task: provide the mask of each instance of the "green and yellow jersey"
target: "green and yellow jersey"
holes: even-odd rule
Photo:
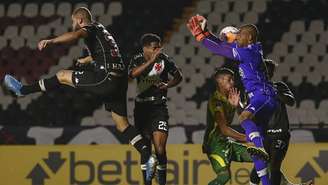
[[[227,138],[221,134],[221,132],[216,122],[215,114],[220,111],[223,112],[224,115],[228,124],[231,124],[232,121],[235,113],[235,108],[229,103],[227,98],[221,93],[217,90],[210,95],[208,102],[207,111],[207,124],[203,143],[204,145],[208,145],[213,142],[227,140]]]

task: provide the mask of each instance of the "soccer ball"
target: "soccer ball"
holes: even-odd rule
[[[239,29],[235,27],[231,26],[227,26],[225,27],[220,31],[219,36],[220,40],[225,41],[229,43],[231,43],[235,41],[236,39],[237,34],[239,31]]]

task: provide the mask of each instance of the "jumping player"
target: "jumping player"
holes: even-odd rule
[[[260,158],[257,156],[253,156],[254,164],[258,175],[261,179],[263,185],[271,185],[270,181],[266,161],[262,159],[263,158],[268,159],[268,154],[265,152],[263,144],[263,127],[267,124],[277,105],[276,99],[276,92],[274,88],[267,79],[264,71],[261,67],[263,62],[263,56],[261,44],[257,42],[258,32],[256,25],[249,24],[241,26],[237,35],[236,42],[232,44],[222,41],[205,29],[206,27],[202,28],[201,24],[207,20],[201,16],[193,16],[188,22],[187,26],[194,37],[213,53],[239,62],[239,72],[244,86],[249,98],[249,104],[243,111],[239,117],[240,122],[246,133],[248,140],[253,142],[256,147],[261,149],[262,153],[257,153],[263,156]],[[257,124],[253,121],[257,119]]]
[[[247,150],[247,146],[230,140],[229,141],[228,137],[235,139],[236,141],[246,143],[247,141],[246,135],[238,132],[230,127],[237,107],[239,106],[239,92],[234,88],[234,72],[227,68],[221,68],[215,72],[214,78],[217,88],[210,96],[209,98],[207,110],[207,124],[203,142],[203,152],[206,153],[214,171],[217,177],[207,184],[212,185],[224,185],[231,179],[230,168],[231,161],[242,162],[254,162]]]
[[[279,99],[279,105],[273,115],[271,119],[265,129],[264,136],[264,146],[270,157],[269,164],[270,162],[270,167],[271,181],[272,185],[297,185],[288,181],[288,180],[281,171],[281,166],[287,152],[289,144],[290,137],[289,124],[288,113],[287,115],[286,105],[291,106],[295,105],[295,99],[293,94],[289,88],[285,83],[281,81],[272,82],[277,90]],[[264,59],[265,64],[265,68],[267,72],[268,79],[272,80],[277,64],[272,60],[268,59]],[[255,185],[259,184],[260,180],[257,175],[254,168],[251,174],[251,185]],[[312,184],[312,181],[308,182],[300,184],[302,185],[308,185]]]
[[[146,140],[139,134],[135,128],[128,123],[127,114],[127,105],[126,101],[127,85],[128,76],[126,67],[122,60],[118,47],[111,33],[107,31],[105,27],[101,24],[93,21],[90,11],[84,7],[75,9],[72,15],[72,22],[73,31],[65,33],[62,35],[49,40],[41,40],[38,45],[38,49],[42,50],[51,45],[58,44],[64,44],[71,43],[80,39],[83,39],[90,53],[91,57],[86,57],[83,63],[87,63],[94,60],[94,69],[91,71],[82,71],[62,70],[58,71],[56,75],[48,79],[41,79],[36,83],[29,85],[23,85],[10,75],[5,75],[5,85],[18,96],[22,96],[41,91],[46,92],[54,90],[60,86],[67,85],[71,86],[79,90],[92,93],[97,96],[102,98],[105,105],[106,110],[110,111],[117,128],[121,133],[138,151],[141,155],[141,163],[146,166],[147,172],[147,177],[150,178],[154,172],[154,160],[150,155]]]
[[[136,127],[149,141],[149,143],[153,142],[158,162],[157,169],[157,174],[159,185],[166,185],[166,167],[167,163],[166,148],[166,140],[167,142],[169,128],[168,123],[169,116],[167,106],[167,94],[168,88],[172,88],[180,83],[182,79],[182,74],[175,64],[172,58],[161,52],[162,48],[161,42],[161,38],[155,34],[147,33],[142,36],[140,40],[143,52],[136,55],[131,60],[129,68],[129,76],[137,79],[137,86],[138,94],[135,100],[134,118]],[[145,181],[145,185],[151,185],[151,181]],[[145,179],[145,169],[142,169]],[[173,78],[169,79],[170,74]]]

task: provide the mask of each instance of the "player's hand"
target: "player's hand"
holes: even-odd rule
[[[209,35],[209,33],[206,29],[206,25],[207,23],[206,19],[203,16],[197,15],[190,18],[187,24],[187,26],[189,30],[195,38],[198,41],[202,41],[205,37]]]
[[[160,90],[164,90],[168,89],[168,84],[163,82],[161,82],[156,85]]]
[[[162,53],[163,48],[162,47],[160,48],[156,48],[154,52],[152,52],[149,62],[154,63],[159,55]]]
[[[52,40],[41,40],[38,44],[38,48],[40,51],[47,47],[48,46],[52,43]]]
[[[75,66],[80,68],[84,66],[85,66],[85,62],[84,64],[80,59],[77,59],[75,65]]]
[[[237,107],[239,105],[240,97],[240,90],[239,92],[236,88],[232,88],[229,93],[228,98],[229,103],[235,107]]]
[[[77,59],[75,65],[78,67],[82,67],[89,63],[90,62],[86,59],[89,57],[84,57],[86,58],[81,58]]]

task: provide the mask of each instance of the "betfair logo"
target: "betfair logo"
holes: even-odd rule
[[[61,153],[59,152],[49,152],[48,154],[48,158],[45,158],[42,160],[51,171],[54,174],[56,174],[64,163],[65,163],[66,159],[61,158]],[[45,179],[49,179],[49,176],[39,163],[38,162],[27,176],[26,178],[31,180],[32,185],[44,185]]]
[[[328,172],[328,150],[321,150],[320,149],[319,154],[317,157],[313,157],[314,162],[308,161],[300,170],[297,174],[296,177],[297,177],[301,178],[302,182],[308,181],[311,180],[315,181],[315,178],[318,178],[322,176],[320,174],[326,175],[324,174]],[[320,168],[316,168],[317,165]]]

